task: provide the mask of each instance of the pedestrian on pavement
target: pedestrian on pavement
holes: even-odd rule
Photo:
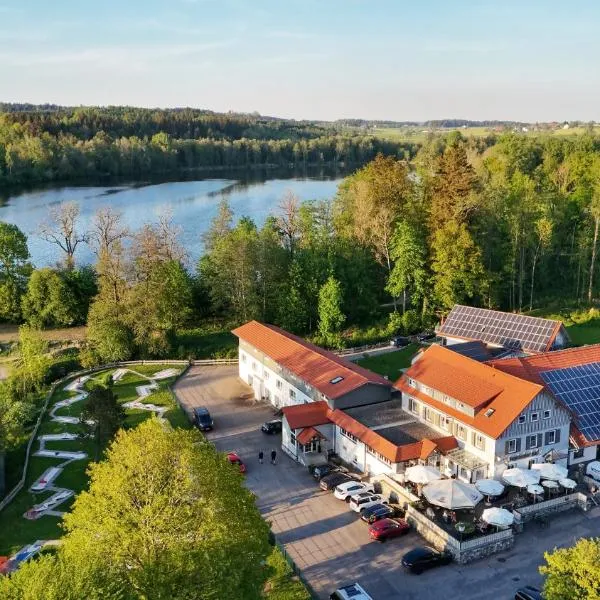
[[[263,452],[261,449],[259,452],[258,459],[260,464],[263,464]]]
[[[275,449],[274,448],[271,452],[271,462],[272,464],[276,464],[276,457],[277,453]]]

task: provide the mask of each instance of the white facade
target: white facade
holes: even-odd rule
[[[343,461],[359,471],[365,473],[372,475],[378,475],[384,473],[396,473],[398,467],[397,463],[393,463],[361,441],[355,436],[336,425],[335,428],[335,452]]]
[[[313,428],[321,434],[322,438],[304,445],[300,443],[296,440],[296,436],[300,434],[303,428],[300,428],[294,431],[290,430],[287,420],[284,418],[282,430],[282,450],[292,458],[304,465],[308,466],[327,463],[329,451],[333,450],[335,442],[335,426],[331,423],[313,426]]]
[[[568,464],[571,465],[579,464],[589,462],[597,459],[597,446],[589,446],[578,449],[572,448],[569,451],[569,459]]]
[[[313,398],[307,395],[299,386],[303,384],[298,380],[298,385],[294,385],[280,373],[276,371],[277,367],[271,360],[268,364],[266,359],[261,360],[239,346],[239,377],[253,389],[255,399],[260,400],[267,400],[277,408],[312,402]]]

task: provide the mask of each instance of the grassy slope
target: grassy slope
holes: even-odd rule
[[[401,376],[401,369],[407,368],[411,363],[411,359],[417,351],[419,346],[416,344],[412,344],[400,350],[366,358],[357,361],[357,364],[381,375],[387,376],[390,381],[395,381]]]
[[[40,539],[53,539],[61,536],[60,519],[48,515],[32,522],[22,517],[24,512],[42,500],[44,496],[34,495],[28,491],[31,484],[49,467],[65,461],[49,458],[31,457],[26,484],[23,490],[0,514],[0,555],[12,553],[25,544]],[[95,455],[95,447],[92,441],[85,438],[71,441],[46,443],[49,449],[80,450],[86,452],[91,459],[72,462],[64,469],[55,482],[58,487],[63,486],[79,492],[87,487],[88,480],[86,472],[89,463]],[[122,380],[114,385],[114,390],[120,402],[125,402],[138,398],[134,388],[149,381],[144,377],[128,373]],[[183,412],[173,401],[169,403],[168,396],[161,394],[160,404],[170,403],[171,408],[165,415],[172,426],[190,428],[191,424]],[[75,433],[81,431],[78,425],[64,425],[50,421],[47,414],[40,428],[40,434],[61,432],[65,431]],[[152,416],[152,412],[139,410],[130,410],[126,412],[125,428],[134,427]],[[163,365],[145,365],[143,370],[151,374],[170,367]],[[52,400],[50,405],[71,395],[63,390],[58,390]],[[167,386],[173,382],[175,378],[160,381],[160,390],[167,390]],[[71,408],[78,415],[81,411],[82,403],[76,403]],[[68,501],[57,509],[63,511],[71,506]],[[96,375],[91,379],[100,381],[105,371]],[[158,403],[156,397],[151,397],[148,402]],[[66,409],[62,409],[59,414],[68,414]],[[35,442],[33,447],[34,451],[40,446]]]

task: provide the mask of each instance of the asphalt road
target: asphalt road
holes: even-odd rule
[[[580,536],[600,536],[600,508],[584,513],[573,511],[553,518],[550,527],[542,530],[535,524],[527,525],[511,550],[465,566],[453,564],[416,576],[405,573],[400,564],[403,553],[425,542],[415,533],[381,544],[370,540],[366,526],[343,502],[334,498],[333,494],[321,491],[306,469],[295,463],[280,451],[280,436],[267,436],[260,431],[260,424],[274,416],[273,408],[241,398],[251,390],[237,378],[237,367],[193,367],[175,387],[175,392],[186,407],[206,405],[215,419],[215,429],[207,435],[220,450],[236,450],[247,465],[247,485],[256,495],[259,509],[310,585],[320,598],[325,598],[340,585],[359,581],[375,600],[435,600],[449,598],[465,600],[511,599],[518,587],[527,584],[541,586],[542,580],[537,569],[543,562],[543,552],[558,546],[572,545]],[[262,448],[266,457],[274,447],[278,452],[277,465],[258,464],[258,453]]]

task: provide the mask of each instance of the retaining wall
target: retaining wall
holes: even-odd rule
[[[585,511],[588,507],[588,499],[586,495],[579,492],[565,495],[519,508],[513,511],[518,521],[524,523],[534,519],[537,515],[545,516],[558,513],[575,508],[579,508]]]

